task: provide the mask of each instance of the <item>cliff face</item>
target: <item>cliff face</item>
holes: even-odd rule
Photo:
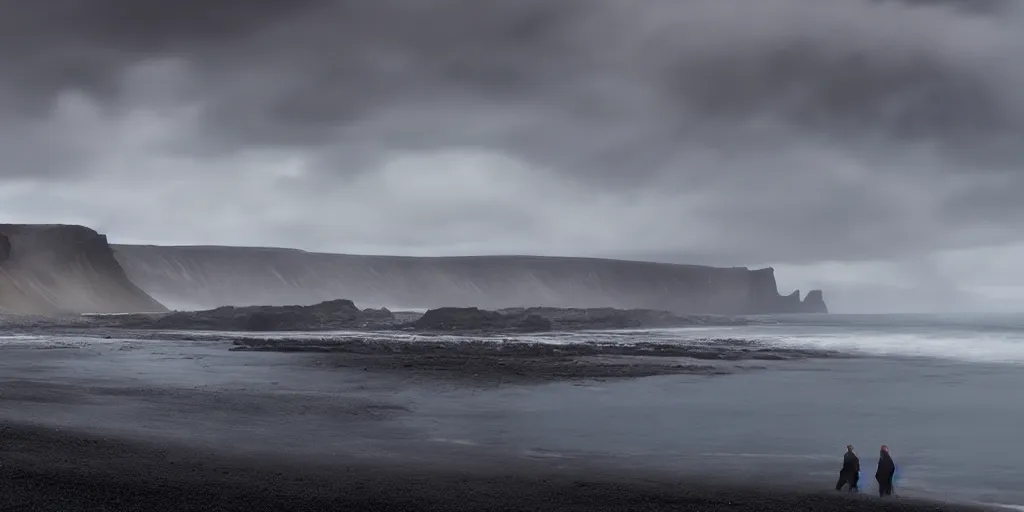
[[[164,307],[132,283],[116,260],[105,236],[85,227],[60,225],[18,225],[0,224],[0,311],[11,313],[51,314],[60,313],[101,313],[156,312],[167,311]]]
[[[344,297],[366,307],[387,307],[393,309],[424,309],[450,306],[494,309],[537,306],[591,308],[604,307],[658,309],[690,314],[740,314],[809,312],[802,301],[778,295],[773,269],[724,268],[582,258],[503,256],[426,258],[327,254],[285,249],[227,247],[174,247],[114,245],[115,255],[133,282],[169,307],[184,309],[205,309],[223,306],[310,304]]]
[[[2,234],[0,234],[0,264],[4,263],[9,259],[11,250],[11,244],[9,238]]]

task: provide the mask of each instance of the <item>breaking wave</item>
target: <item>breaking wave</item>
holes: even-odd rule
[[[845,328],[773,325],[753,326],[674,328],[668,329],[563,332],[522,335],[437,335],[391,332],[362,333],[357,331],[249,333],[231,332],[196,332],[180,331],[163,333],[174,337],[187,336],[192,339],[221,340],[254,339],[291,339],[320,338],[324,339],[367,338],[408,342],[413,341],[456,342],[472,340],[481,341],[541,343],[560,345],[581,343],[610,344],[652,343],[686,345],[719,343],[723,340],[741,340],[770,347],[835,352],[858,356],[923,358],[978,363],[1024,364],[1024,331],[1009,330],[1001,332],[986,330],[973,331],[923,330],[904,332],[897,330],[861,330]]]
[[[351,331],[305,332],[300,331],[264,333],[200,331],[160,331],[136,332],[128,336],[123,333],[109,333],[120,339],[156,340],[229,341],[249,339],[274,340],[324,339],[329,340],[360,338],[406,342],[422,341],[455,343],[465,341],[522,342],[561,345],[584,343],[617,345],[639,343],[680,345],[687,346],[737,341],[774,348],[818,351],[868,357],[922,358],[975,363],[1024,364],[1024,327],[1006,324],[993,325],[989,322],[979,322],[974,325],[962,323],[955,326],[938,324],[929,326],[918,323],[902,325],[897,323],[858,325],[854,322],[808,324],[799,322],[782,323],[738,326],[708,326],[660,329],[590,331],[495,335],[454,335],[401,332],[367,332]],[[48,336],[37,336],[30,332],[24,334],[0,336],[0,344],[28,344],[54,339]]]

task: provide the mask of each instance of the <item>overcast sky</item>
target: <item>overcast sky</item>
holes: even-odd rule
[[[122,243],[272,245],[324,251],[421,255],[520,253],[624,257],[723,265],[776,266],[782,291],[821,286],[835,311],[983,309],[1024,309],[1024,9],[1021,2],[988,0],[117,0],[0,0],[0,219],[7,222],[86,223]]]

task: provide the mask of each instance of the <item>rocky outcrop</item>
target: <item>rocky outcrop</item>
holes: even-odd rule
[[[487,332],[543,332],[552,330],[552,324],[548,319],[535,315],[522,312],[508,314],[471,307],[466,308],[446,307],[427,311],[422,317],[411,323],[410,327],[417,330],[430,331]]]
[[[645,310],[530,308],[513,308],[495,311],[472,307],[447,307],[432,309],[424,313],[402,312],[394,313],[387,309],[359,309],[352,300],[334,300],[308,306],[257,306],[241,307],[225,306],[209,310],[197,311],[95,317],[89,320],[88,327],[175,330],[249,331],[269,331],[406,330],[424,332],[463,334],[494,333],[524,333],[533,332],[672,327],[703,325],[743,325],[750,322],[743,318],[691,316],[678,316],[662,311]],[[68,327],[86,327],[79,323]]]
[[[9,239],[4,235],[0,234],[0,264],[4,263],[9,259],[11,250],[11,244]]]
[[[805,299],[801,301],[799,289],[788,295],[783,296],[779,294],[773,268],[767,268],[750,271],[751,285],[751,292],[744,314],[782,314],[805,313],[828,313],[821,290],[811,290]]]
[[[27,313],[47,315],[63,313],[114,313],[167,311],[162,305],[133,284],[128,278],[115,258],[105,236],[83,226],[51,225],[22,225],[0,224],[0,310],[10,313]]]
[[[823,297],[823,292],[820,290],[810,290],[802,302],[801,307],[802,312],[809,313],[828,313],[828,309]]]
[[[305,306],[253,306],[243,307],[225,306],[209,310],[158,314],[129,315],[97,319],[93,324],[97,326],[142,329],[240,331],[330,331],[354,329],[370,331],[377,330],[403,330],[468,333],[479,332],[538,332],[552,330],[551,322],[539,316],[524,313],[508,314],[474,308],[440,308],[403,320],[387,309],[359,309],[353,301],[341,299]]]
[[[748,323],[741,318],[733,317],[689,315],[683,316],[675,315],[666,311],[635,309],[628,310],[611,308],[560,308],[536,307],[534,308],[510,308],[499,310],[500,313],[511,315],[533,315],[548,320],[554,330],[566,331],[608,329],[626,329],[659,328],[706,325],[744,325]]]
[[[188,247],[132,246],[114,246],[117,258],[133,281],[163,303],[178,309],[206,309],[227,304],[239,306],[255,305],[312,304],[345,296],[364,306],[422,310],[444,307],[475,307],[492,310],[520,307],[599,308],[663,310],[676,314],[712,314],[725,315],[805,312],[805,304],[779,295],[773,269],[726,268],[586,258],[511,256],[451,257],[430,258],[325,254],[286,249],[202,246]]]
[[[108,320],[109,326],[140,329],[247,331],[308,331],[354,329],[377,329],[398,327],[394,316],[388,309],[371,309],[361,310],[350,300],[334,300],[308,306],[260,306],[240,307],[226,306],[210,310],[189,312],[174,312],[162,315],[132,315]]]

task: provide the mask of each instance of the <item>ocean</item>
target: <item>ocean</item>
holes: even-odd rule
[[[229,339],[249,334],[207,333],[184,340],[179,333],[168,333],[165,341],[117,335],[107,338],[27,332],[0,336],[0,420],[132,435],[163,436],[205,444],[256,449],[273,436],[276,449],[309,456],[345,452],[367,457],[398,457],[407,454],[476,458],[484,454],[543,459],[559,464],[710,475],[762,485],[804,486],[812,491],[832,488],[847,444],[853,444],[862,461],[862,492],[877,492],[873,476],[880,444],[888,445],[898,466],[897,494],[1024,508],[1024,470],[1020,435],[1024,422],[1024,316],[827,316],[761,317],[756,325],[522,336],[524,340],[547,343],[590,342],[716,343],[718,339],[747,339],[766,345],[821,350],[821,357],[790,361],[763,361],[763,369],[720,375],[671,375],[628,380],[571,381],[486,388],[398,381],[383,385],[362,373],[296,365],[309,354],[227,352]],[[387,409],[372,425],[355,424],[340,437],[338,421],[324,411],[341,395]],[[217,409],[191,404],[187,391],[219,397]],[[230,396],[245,397],[246,407],[224,407]],[[148,390],[139,394],[110,392],[115,388]],[[314,336],[309,333],[284,333],[279,336]],[[342,332],[315,336],[352,336]],[[324,443],[325,431],[336,435]]]

